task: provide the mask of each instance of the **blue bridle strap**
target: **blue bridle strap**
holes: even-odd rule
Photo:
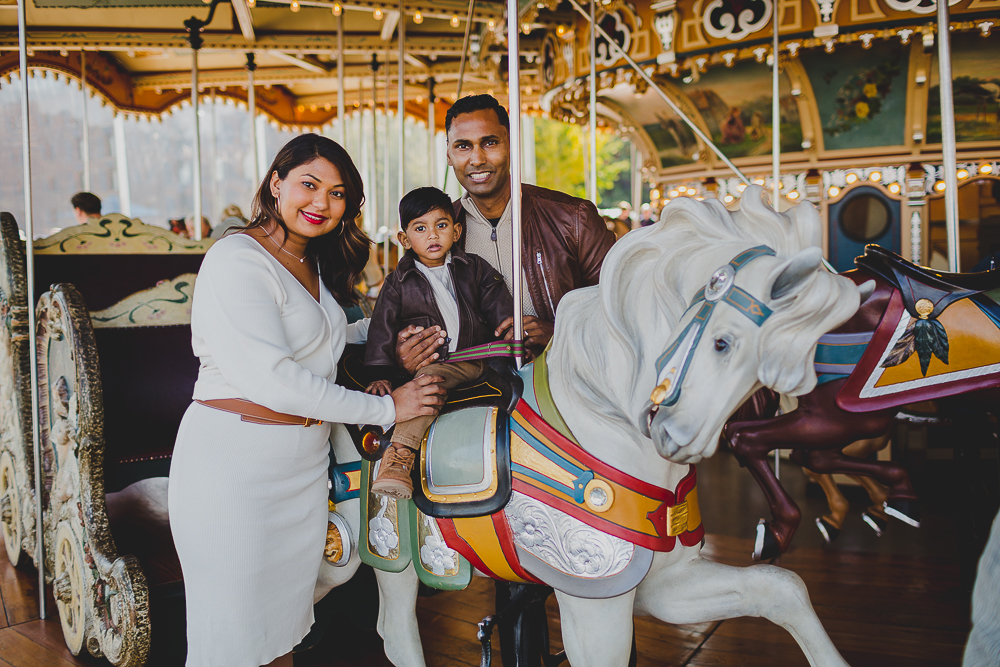
[[[658,358],[656,364],[657,378],[659,379],[668,363],[675,362],[670,372],[654,390],[651,400],[656,404],[670,406],[679,401],[681,385],[690,365],[692,356],[699,343],[707,323],[717,304],[724,302],[735,308],[760,328],[773,312],[763,302],[734,284],[735,275],[738,271],[756,258],[776,255],[775,251],[766,245],[761,245],[742,252],[732,259],[727,266],[715,272],[706,287],[701,290],[693,301],[689,309],[701,304],[693,319]]]

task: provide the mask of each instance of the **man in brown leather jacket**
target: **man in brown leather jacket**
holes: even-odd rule
[[[552,338],[556,310],[560,300],[569,290],[597,284],[603,260],[616,238],[590,201],[522,183],[522,250],[524,338],[531,357],[541,352]],[[466,251],[480,255],[502,274],[512,292],[510,154],[508,113],[491,95],[476,95],[460,99],[447,111],[446,122],[448,161],[467,194],[456,205],[456,219],[465,229],[461,241]],[[400,364],[410,372],[437,359],[436,348],[444,342],[444,337],[433,328],[419,332],[401,331],[397,353]],[[514,337],[513,318],[508,318],[497,331],[499,336]]]

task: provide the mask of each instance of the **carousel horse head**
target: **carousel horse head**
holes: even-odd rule
[[[675,199],[665,207],[659,223],[620,241],[606,260],[601,280],[608,276],[608,293],[622,294],[620,279],[635,288],[639,280],[653,287],[645,301],[634,301],[631,315],[618,308],[616,329],[633,342],[635,393],[632,414],[639,429],[652,439],[660,455],[676,463],[694,463],[714,453],[725,421],[761,384],[783,394],[800,395],[811,391],[818,381],[812,364],[819,337],[848,320],[860,305],[859,289],[852,282],[822,268],[820,217],[810,204],[801,204],[779,214],[764,202],[762,189],[751,185],[743,194],[740,211],[730,212],[718,200]],[[602,293],[604,310],[614,309],[609,296]]]

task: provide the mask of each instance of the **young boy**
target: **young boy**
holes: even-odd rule
[[[380,379],[370,384],[366,391],[384,395],[393,389],[389,379],[401,376],[394,359],[398,332],[411,324],[427,328],[438,325],[447,336],[448,353],[492,342],[499,324],[513,313],[513,300],[501,275],[484,260],[453,245],[461,237],[462,229],[454,220],[452,200],[438,188],[424,187],[413,190],[404,196],[399,205],[401,230],[398,239],[406,251],[396,268],[386,279],[373,312],[368,333],[366,364]],[[412,489],[410,473],[423,438],[435,417],[426,416],[396,424],[390,445],[382,458],[377,477],[372,486],[373,493],[403,499],[411,498]],[[447,389],[476,380],[488,368],[485,360],[451,362],[439,361],[421,369],[420,374],[436,375],[446,378],[441,387]]]

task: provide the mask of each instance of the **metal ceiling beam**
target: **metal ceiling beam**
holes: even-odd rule
[[[381,38],[383,42],[389,41],[391,40],[400,17],[399,11],[389,10],[385,12],[381,30]]]
[[[251,12],[246,0],[231,0],[234,12],[244,38],[249,42],[253,42],[256,40]]]
[[[283,61],[301,68],[307,71],[324,75],[329,75],[329,70],[319,64],[307,60],[303,57],[285,53],[280,51],[270,50],[267,54]]]
[[[408,52],[404,56],[405,61],[409,64],[416,67],[420,68],[425,71],[430,69],[428,63]]]
[[[164,32],[160,30],[138,30],[122,31],[91,27],[69,30],[47,30],[40,25],[29,33],[27,47],[34,50],[78,49],[84,45],[89,50],[112,51],[176,49],[184,53],[189,49],[184,31]],[[256,42],[248,42],[240,35],[228,32],[205,31],[202,35],[204,42],[202,52],[207,54],[212,51],[263,52],[270,50],[279,50],[287,53],[336,54],[335,40],[326,32],[269,35],[256,33]],[[462,34],[415,34],[407,40],[407,52],[416,55],[458,56],[461,52]],[[350,55],[369,55],[383,50],[385,41],[377,34],[345,34],[345,54]],[[0,50],[14,51],[18,48],[16,34],[11,31],[0,31]],[[533,50],[522,49],[522,54],[540,51],[542,41],[538,38]]]

